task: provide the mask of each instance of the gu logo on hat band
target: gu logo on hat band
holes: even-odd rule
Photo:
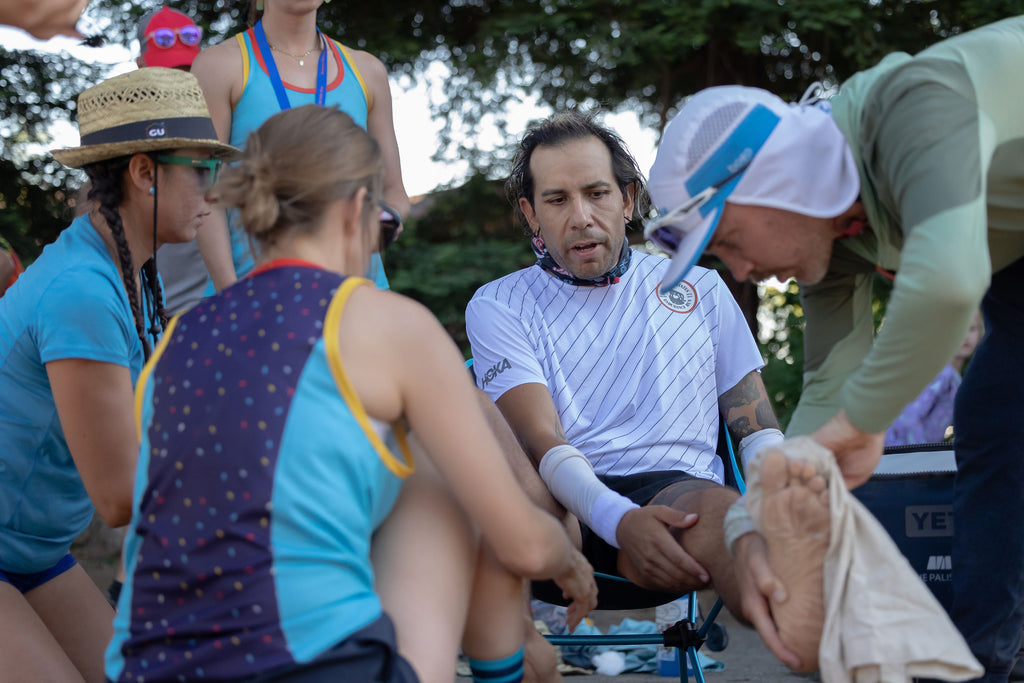
[[[140,139],[173,138],[216,139],[216,132],[209,117],[182,117],[169,119],[140,121],[128,123],[99,130],[81,136],[81,145],[88,145],[114,143]]]

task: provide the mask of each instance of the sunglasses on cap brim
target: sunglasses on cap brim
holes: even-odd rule
[[[198,45],[202,37],[202,29],[197,26],[185,26],[177,29],[165,28],[156,29],[152,32],[145,35],[146,40],[152,39],[153,44],[157,47],[163,49],[168,49],[173,47],[176,37],[184,46],[193,47]]]
[[[700,209],[710,201],[718,192],[723,183],[717,186],[708,187],[676,208],[660,216],[656,217],[646,224],[644,231],[644,237],[666,252],[674,254],[685,236],[699,225],[703,218]]]
[[[378,217],[380,228],[380,232],[379,247],[381,251],[392,245],[397,239],[400,230],[402,226],[402,221],[401,217],[397,212],[382,201],[378,201],[378,205],[380,209]]]

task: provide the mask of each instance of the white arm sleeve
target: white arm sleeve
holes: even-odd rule
[[[757,431],[743,438],[738,445],[738,453],[745,472],[748,471],[749,463],[756,458],[760,451],[768,447],[776,446],[782,443],[784,436],[780,430],[773,428],[766,428]]]
[[[579,450],[568,444],[562,444],[549,450],[542,458],[539,467],[540,476],[557,500],[600,537],[615,548],[620,548],[616,533],[619,522],[625,514],[639,506],[627,498],[611,490],[598,479],[591,464]]]

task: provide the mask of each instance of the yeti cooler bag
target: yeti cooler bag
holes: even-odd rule
[[[952,501],[956,464],[952,445],[944,443],[903,446],[886,448],[878,466],[869,481],[851,492],[868,508],[886,529],[910,564],[948,612],[951,604],[951,584],[952,572],[951,551],[954,528]]]

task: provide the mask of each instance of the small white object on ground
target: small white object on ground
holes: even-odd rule
[[[622,653],[615,651],[607,651],[596,654],[592,658],[592,662],[596,668],[596,673],[601,675],[616,676],[623,672],[625,668],[625,658]]]

